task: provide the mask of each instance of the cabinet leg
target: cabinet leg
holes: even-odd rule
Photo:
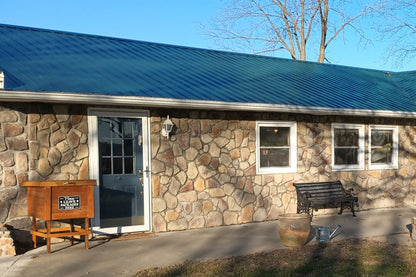
[[[70,232],[74,232],[74,226],[73,221],[74,223],[73,219],[70,219]],[[72,246],[74,242],[74,237],[72,236],[70,236],[70,245]]]
[[[87,234],[84,236],[85,244],[85,248],[88,249],[89,249],[89,234]],[[89,224],[89,218],[85,218],[85,230],[87,230],[88,231],[90,227]]]
[[[37,238],[36,240],[37,236],[33,233],[36,231],[36,217],[34,216],[32,216],[32,239],[34,246],[34,248],[37,248]]]
[[[47,231],[47,239],[46,237],[47,243],[47,253],[51,253],[51,236],[50,238],[51,232],[51,221],[49,220],[46,221]]]

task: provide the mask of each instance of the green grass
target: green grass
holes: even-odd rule
[[[280,249],[267,253],[258,253],[244,256],[194,262],[186,261],[185,263],[162,268],[149,269],[138,272],[136,276],[141,276],[145,277],[154,276],[168,277],[175,276],[239,276],[243,277],[286,276],[315,276],[319,277],[352,276],[416,276],[416,247],[384,243],[368,240],[351,239],[335,242],[331,242],[325,245],[309,245],[299,248],[292,248]]]

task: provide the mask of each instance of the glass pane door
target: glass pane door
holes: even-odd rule
[[[138,118],[98,117],[98,137],[99,159],[99,170],[100,178],[99,190],[100,228],[118,227],[125,226],[144,225],[143,177],[143,163],[142,120]]]

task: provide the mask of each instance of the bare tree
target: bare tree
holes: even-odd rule
[[[416,0],[397,0],[390,3],[389,7],[384,14],[384,24],[379,25],[378,31],[382,34],[382,39],[391,42],[388,49],[390,60],[393,59],[396,61],[396,67],[415,58],[416,56],[416,46],[415,42],[416,38]]]
[[[384,7],[383,0],[370,0],[363,5],[365,1],[327,0],[233,0],[217,20],[209,33],[214,37],[224,42],[230,42],[233,47],[226,47],[235,51],[240,42],[246,51],[248,46],[251,52],[257,54],[273,53],[280,50],[287,51],[292,59],[301,60],[307,60],[307,53],[311,52],[321,64],[326,60],[325,54],[328,47],[347,27],[351,28],[360,36],[365,38],[364,29],[355,25],[359,20],[380,10]]]

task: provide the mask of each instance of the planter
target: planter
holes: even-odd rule
[[[311,217],[306,214],[285,214],[280,216],[279,215],[278,228],[280,238],[284,246],[291,247],[298,247],[304,245],[307,241],[310,233],[311,225]]]

